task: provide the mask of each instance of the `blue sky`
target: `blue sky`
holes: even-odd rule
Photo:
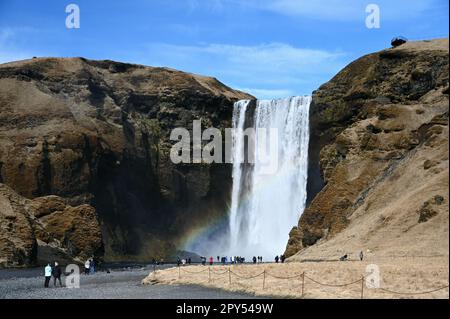
[[[0,63],[29,58],[33,56],[51,56],[66,57],[81,56],[92,59],[107,59],[156,66],[166,66],[189,72],[213,76],[231,87],[241,89],[261,98],[276,98],[294,95],[309,94],[321,84],[327,81],[348,63],[364,54],[387,48],[392,36],[401,35],[413,40],[441,37],[448,37],[448,0],[281,0],[138,0],[134,1],[42,0],[37,1],[15,0],[0,0]],[[68,30],[65,25],[66,16],[65,7],[73,2],[80,7],[81,28]],[[365,24],[367,4],[376,3],[380,9],[380,29],[368,29]]]

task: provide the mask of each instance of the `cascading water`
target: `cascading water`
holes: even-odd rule
[[[249,117],[250,108],[248,108],[250,101],[240,101],[234,104],[233,121],[233,127],[235,131],[233,138],[233,169],[232,174],[233,182],[229,224],[228,255],[243,256],[247,258],[254,256],[263,256],[270,259],[284,251],[291,228],[297,224],[306,202],[306,191],[308,160],[309,128],[309,115],[310,97],[293,97],[288,99],[276,100],[257,100],[253,118]],[[272,130],[277,129],[276,168],[268,173],[265,153],[270,145],[268,136]],[[255,133],[253,141],[253,147],[246,147],[245,139],[243,130],[249,127],[255,128]],[[244,157],[249,158],[253,156],[253,163],[241,163]]]

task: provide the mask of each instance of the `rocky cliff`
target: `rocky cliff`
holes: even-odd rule
[[[103,242],[99,223],[94,207],[85,204],[75,207],[69,206],[63,198],[56,196],[39,197],[32,200],[27,199],[19,195],[6,185],[0,183],[0,267],[5,267],[41,264],[55,260],[62,262],[84,262],[88,257],[101,258],[103,254]]]
[[[311,127],[309,181],[309,188],[311,201],[300,219],[298,226],[291,231],[286,253],[292,260],[314,258],[337,257],[346,253],[353,254],[362,250],[379,255],[448,255],[448,99],[449,89],[448,66],[448,38],[429,41],[410,42],[400,46],[365,56],[351,63],[327,83],[314,92],[310,118]]]
[[[18,194],[13,197],[22,202],[33,199],[32,203],[55,204],[55,208],[36,208],[37,214],[29,213],[20,205],[12,209],[17,222],[10,222],[9,213],[2,213],[2,240],[0,244],[0,257],[15,265],[25,265],[36,261],[36,242],[39,238],[31,219],[37,218],[47,225],[50,238],[60,241],[64,249],[72,249],[67,236],[94,238],[96,254],[103,249],[99,246],[97,227],[90,222],[99,219],[106,260],[142,260],[157,257],[164,258],[174,250],[179,239],[192,227],[199,227],[209,219],[225,213],[231,182],[231,169],[226,165],[206,165],[172,164],[168,154],[173,143],[168,138],[173,127],[184,127],[192,130],[193,119],[201,119],[204,127],[230,127],[233,101],[251,96],[227,87],[215,79],[181,72],[165,68],[154,68],[108,61],[92,61],[81,58],[39,58],[0,65],[0,182],[7,185]],[[14,237],[16,226],[22,228],[17,237],[24,252],[14,252],[8,237]],[[86,224],[83,234],[75,234],[71,226],[77,219]],[[74,256],[92,254],[92,250],[77,246]]]

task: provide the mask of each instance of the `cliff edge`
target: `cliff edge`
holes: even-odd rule
[[[360,251],[379,256],[448,256],[449,245],[448,228],[449,212],[448,199],[448,111],[449,107],[448,38],[428,41],[409,42],[398,47],[367,55],[353,62],[313,93],[310,119],[311,127],[309,178],[310,203],[300,219],[298,226],[291,231],[285,254],[293,260],[336,258],[346,254],[356,259]]]

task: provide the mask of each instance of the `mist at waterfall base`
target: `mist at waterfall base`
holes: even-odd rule
[[[308,163],[309,128],[309,109],[311,97],[306,96],[275,100],[239,101],[234,104],[232,124],[235,131],[233,137],[232,152],[233,162],[232,175],[233,183],[228,214],[192,235],[186,244],[185,249],[206,256],[243,256],[249,262],[253,256],[263,256],[264,260],[272,260],[276,256],[284,253],[291,228],[296,225],[305,207],[307,195],[306,191]],[[276,170],[268,170],[267,156],[269,140],[270,129],[277,131]],[[248,139],[243,132],[250,127],[255,128],[255,135],[253,139]],[[254,161],[247,162],[253,156]],[[254,143],[251,148],[248,143]]]

